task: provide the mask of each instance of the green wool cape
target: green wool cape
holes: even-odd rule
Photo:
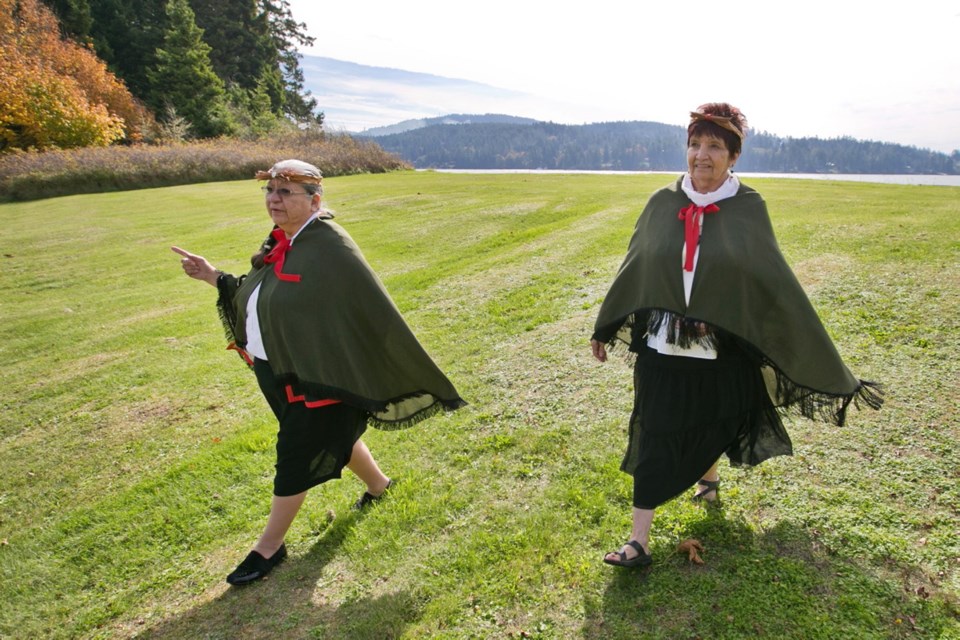
[[[239,278],[226,274],[218,279],[218,307],[228,335],[241,350],[246,344],[246,306],[251,293],[260,285],[257,310],[263,342],[274,374],[308,399],[336,399],[368,411],[371,425],[385,430],[407,427],[443,410],[455,410],[467,404],[419,343],[386,290],[348,233],[327,217],[320,217],[303,228],[286,254],[281,273],[300,275],[299,282],[283,281],[276,276],[273,263],[253,270]]]
[[[593,338],[612,346],[631,345],[636,331],[645,332],[652,319],[669,312],[685,320],[702,322],[733,335],[759,359],[773,405],[782,410],[795,409],[808,418],[819,417],[842,426],[850,401],[879,409],[883,399],[878,385],[858,379],[848,370],[777,244],[764,200],[755,190],[742,184],[735,196],[715,202],[720,211],[704,215],[698,262],[688,305],[685,301],[680,255],[684,240],[684,223],[678,212],[692,203],[681,188],[682,178],[653,194],[638,220],[625,258],[599,312]]]

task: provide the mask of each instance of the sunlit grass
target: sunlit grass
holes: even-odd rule
[[[222,579],[245,554],[263,526],[271,489],[275,426],[250,374],[225,346],[209,287],[184,278],[170,244],[203,254],[221,268],[239,272],[269,228],[255,182],[247,180],[0,205],[3,225],[0,286],[0,399],[0,637],[593,638],[949,638],[958,636],[960,498],[958,438],[958,189],[766,179],[750,181],[767,199],[779,240],[849,364],[860,376],[885,382],[889,400],[881,412],[854,413],[843,430],[802,420],[788,423],[797,453],[749,471],[722,468],[724,508],[715,512],[677,499],[658,512],[652,544],[657,563],[649,574],[616,571],[599,563],[602,553],[621,544],[629,528],[630,479],[618,470],[631,398],[631,370],[620,362],[594,363],[587,344],[599,303],[622,257],[636,216],[649,194],[670,179],[664,176],[464,175],[407,172],[328,179],[327,203],[364,250],[421,340],[471,405],[408,430],[365,436],[384,469],[401,481],[389,499],[361,516],[347,509],[363,489],[351,475],[314,490],[286,540],[292,557],[265,582],[243,590],[229,590]],[[703,540],[705,566],[690,565],[674,546],[688,536]]]

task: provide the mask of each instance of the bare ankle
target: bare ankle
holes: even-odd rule
[[[275,543],[272,541],[268,542],[264,541],[258,541],[253,550],[257,552],[262,556],[267,559],[271,558],[279,549],[283,544],[282,539],[279,543]]]
[[[367,485],[367,492],[374,496],[378,497],[383,494],[386,490],[391,484],[391,479],[384,476],[381,482],[378,482],[372,485]]]

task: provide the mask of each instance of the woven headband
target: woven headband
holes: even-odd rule
[[[265,171],[257,171],[255,178],[258,180],[268,180],[277,178],[297,183],[304,183],[321,184],[322,177],[307,175],[300,173],[296,173],[290,170],[273,171],[269,170]]]
[[[733,124],[732,118],[703,113],[698,111],[690,111],[691,120],[691,124],[700,121],[708,121],[736,134],[740,139],[744,139],[744,133]]]

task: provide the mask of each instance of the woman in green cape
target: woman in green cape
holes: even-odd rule
[[[712,502],[719,498],[718,460],[725,453],[733,465],[755,465],[773,456],[792,454],[792,446],[779,414],[791,408],[803,415],[842,425],[850,402],[878,408],[883,401],[875,385],[858,379],[849,372],[778,247],[763,198],[731,172],[741,153],[747,122],[740,110],[726,103],[709,103],[690,113],[687,147],[688,172],[671,185],[653,194],[638,220],[624,260],[600,310],[591,341],[592,353],[601,363],[607,359],[607,348],[624,344],[634,356],[635,395],[622,471],[633,475],[633,527],[629,540],[617,551],[606,554],[604,562],[618,566],[650,565],[649,534],[655,508],[695,485],[694,500]]]
[[[364,482],[366,490],[353,507],[362,508],[379,499],[392,484],[361,439],[368,423],[383,429],[401,429],[442,411],[459,409],[465,402],[417,341],[380,281],[346,231],[332,221],[333,214],[321,208],[322,176],[316,166],[297,160],[285,160],[256,175],[264,181],[265,207],[275,226],[253,261],[252,271],[238,277],[218,271],[206,259],[176,247],[185,274],[218,288],[218,308],[231,344],[253,370],[263,394],[279,422],[274,495],[266,527],[252,551],[226,579],[232,585],[246,584],[261,579],[286,557],[284,537],[311,487],[340,476],[346,466]]]

